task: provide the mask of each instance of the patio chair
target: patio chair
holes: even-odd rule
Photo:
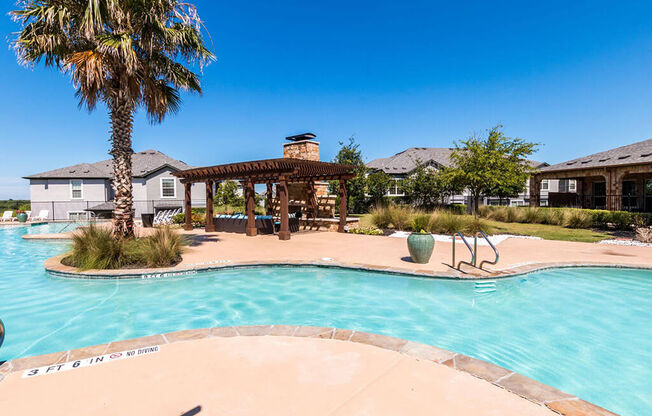
[[[49,210],[40,210],[39,214],[36,216],[32,218],[32,221],[44,221],[48,219],[49,215]]]
[[[0,217],[0,221],[5,222],[10,222],[15,220],[15,218],[13,216],[13,211],[4,211],[4,212],[1,218]]]
[[[30,221],[31,219],[31,212],[33,211],[28,211],[30,210],[26,211],[25,212],[27,216],[27,221]]]

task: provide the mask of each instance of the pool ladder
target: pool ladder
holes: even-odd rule
[[[2,346],[5,336],[5,327],[3,322],[0,318],[0,347]]]
[[[473,248],[469,243],[465,237],[460,231],[457,231],[452,234],[452,256],[451,267],[455,268],[459,270],[462,264],[466,264],[473,267],[481,269],[485,263],[493,265],[497,264],[499,260],[499,252],[483,231],[479,231],[474,234]],[[485,239],[494,252],[496,258],[492,261],[488,260],[481,261],[479,266],[477,266],[477,248],[478,236]],[[456,238],[458,235],[466,246],[471,254],[471,258],[470,262],[461,260],[456,265]]]

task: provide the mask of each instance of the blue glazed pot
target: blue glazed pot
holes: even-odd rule
[[[434,249],[434,239],[431,234],[419,233],[412,233],[407,240],[408,248],[411,258],[415,263],[424,264],[428,263]]]
[[[18,221],[22,223],[26,222],[27,218],[27,214],[25,213],[20,213],[16,215]]]

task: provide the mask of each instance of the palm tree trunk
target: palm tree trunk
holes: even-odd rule
[[[128,238],[134,236],[133,201],[132,168],[132,155],[131,138],[133,123],[132,111],[133,107],[127,104],[114,102],[111,106],[110,113],[112,132],[111,136],[112,148],[110,153],[113,157],[113,184],[115,191],[115,207],[113,215],[113,234],[115,238]]]

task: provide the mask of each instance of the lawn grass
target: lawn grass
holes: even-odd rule
[[[590,229],[574,229],[553,225],[536,224],[514,223],[508,223],[493,221],[487,221],[488,224],[494,228],[494,234],[509,234],[534,236],[549,240],[573,241],[578,242],[597,242],[605,239],[612,238],[612,235],[604,232]]]
[[[508,223],[489,220],[485,220],[488,225],[492,227],[494,234],[508,234],[534,236],[549,240],[573,241],[578,242],[595,242],[614,237],[606,232],[589,229],[573,229],[560,226],[539,224]],[[360,216],[360,227],[373,227],[370,214],[365,214]]]

